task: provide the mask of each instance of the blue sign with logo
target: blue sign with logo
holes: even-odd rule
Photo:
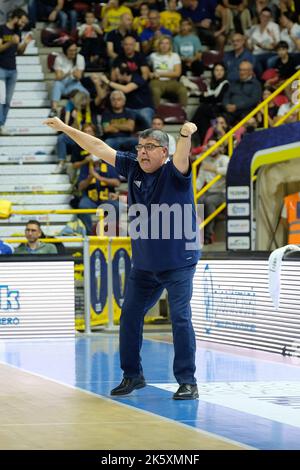
[[[116,302],[120,308],[122,307],[124,300],[126,282],[131,268],[131,261],[129,255],[125,249],[118,249],[115,254],[112,262],[113,278],[113,292]]]
[[[91,303],[94,310],[97,314],[101,314],[105,306],[107,299],[108,292],[107,289],[107,263],[105,257],[103,253],[100,249],[96,249],[92,254],[90,260],[90,274],[91,296]]]
[[[9,310],[18,310],[20,309],[19,298],[19,291],[17,290],[11,290],[8,285],[0,285],[0,310],[8,311]]]
[[[215,320],[214,307],[214,298],[213,283],[212,274],[208,264],[207,263],[204,269],[202,284],[203,286],[204,301],[205,315],[205,324],[206,322],[205,331],[206,334],[210,334],[213,324]]]

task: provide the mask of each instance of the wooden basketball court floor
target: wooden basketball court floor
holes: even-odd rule
[[[81,335],[74,339],[29,341],[1,340],[0,345],[0,379],[1,383],[0,402],[1,421],[0,426],[0,449],[35,449],[160,450],[187,450],[300,449],[300,367],[297,362],[279,356],[199,343],[197,349],[197,376],[200,399],[189,401],[174,401],[171,396],[177,388],[172,372],[173,348],[169,337],[164,334],[146,335],[142,352],[147,387],[122,398],[110,398],[109,391],[121,381],[118,352],[118,337],[114,334],[97,333],[90,336]]]

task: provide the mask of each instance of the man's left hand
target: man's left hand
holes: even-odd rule
[[[186,122],[182,127],[180,133],[185,136],[190,136],[197,131],[197,126],[192,122]]]

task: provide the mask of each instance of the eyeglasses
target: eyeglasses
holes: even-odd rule
[[[135,148],[138,151],[142,150],[143,147],[146,151],[152,151],[156,148],[160,147],[164,147],[161,145],[157,145],[150,143],[148,143],[144,145],[140,144],[136,145]]]

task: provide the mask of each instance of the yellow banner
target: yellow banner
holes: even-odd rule
[[[90,237],[90,293],[91,303],[90,307],[91,317],[91,326],[104,325],[108,323],[108,296],[107,281],[108,259],[108,238]],[[78,317],[75,322],[76,329],[80,330],[84,329],[85,325],[84,318]]]
[[[109,250],[109,238],[90,237],[90,293],[91,303],[90,307],[91,317],[91,326],[104,325],[108,323],[108,305],[109,301],[108,296],[108,272]],[[131,246],[130,239],[126,237],[117,237],[111,239],[112,284],[113,296],[112,302],[113,304],[113,319],[115,324],[119,323],[120,314],[124,299],[125,288],[131,265]],[[78,316],[75,321],[75,328],[82,331],[85,327],[84,318]]]

